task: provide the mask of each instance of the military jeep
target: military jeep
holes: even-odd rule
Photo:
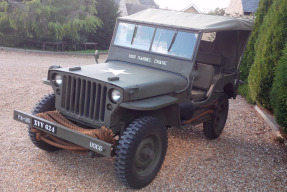
[[[167,136],[167,128],[171,127],[184,128],[188,126],[203,123],[203,132],[207,139],[215,139],[219,137],[225,125],[228,113],[229,99],[236,99],[239,82],[239,68],[240,60],[253,25],[252,21],[236,18],[195,14],[173,11],[153,9],[149,9],[130,16],[118,18],[106,62],[98,64],[67,68],[62,68],[58,66],[50,66],[45,84],[52,86],[54,93],[46,96],[37,104],[31,114],[15,110],[14,119],[27,124],[30,138],[37,147],[47,151],[58,150],[64,141],[83,148],[91,155],[96,153],[106,156],[115,156],[115,172],[120,181],[126,186],[133,188],[143,188],[153,180],[159,171],[166,155],[168,141]],[[106,128],[100,135],[111,135],[114,141],[109,142],[84,131],[98,130]],[[49,111],[55,111],[58,115],[50,116],[44,114]],[[72,127],[81,127],[78,129],[71,129],[67,122],[73,123]],[[62,119],[62,124],[57,123],[56,119]]]

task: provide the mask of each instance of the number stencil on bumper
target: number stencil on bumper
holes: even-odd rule
[[[58,125],[54,123],[44,119],[38,117],[21,111],[15,110],[14,113],[14,119],[18,121],[45,132],[70,142],[88,149],[92,151],[96,152],[105,156],[111,156],[112,146],[112,144],[103,141],[98,139],[81,133],[61,125]]]
[[[57,134],[57,127],[41,121],[37,119],[32,118],[32,121],[33,127],[42,129],[48,132],[52,133]]]

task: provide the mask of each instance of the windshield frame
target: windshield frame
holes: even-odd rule
[[[199,31],[183,29],[179,28],[175,28],[166,26],[156,25],[141,23],[125,21],[118,21],[115,30],[114,37],[113,37],[111,45],[118,47],[121,47],[127,49],[139,51],[161,56],[174,58],[175,59],[179,59],[184,60],[191,61],[194,59],[197,48],[197,45],[201,36],[201,32]],[[194,42],[193,49],[191,55],[191,57],[185,57],[172,54],[168,54],[152,51],[152,49],[155,39],[156,34],[159,29],[165,30],[169,30],[174,31],[175,37],[175,41],[177,37],[179,32],[194,34],[195,39]],[[154,30],[149,49],[148,50],[138,49],[133,47],[115,44],[116,40],[120,24],[120,23],[129,24],[131,24],[137,26],[151,27],[155,29]],[[169,49],[174,46],[175,42],[174,43],[173,41],[170,48],[169,46]]]

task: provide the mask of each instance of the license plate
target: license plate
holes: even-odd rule
[[[41,121],[37,119],[33,119],[33,127],[42,129],[51,133],[56,134],[57,132],[57,127],[56,127],[52,125]]]

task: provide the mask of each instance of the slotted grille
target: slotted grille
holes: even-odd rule
[[[95,82],[94,82],[77,77],[68,75],[63,75],[63,83],[61,103],[61,108],[66,111],[95,121],[104,121],[105,117],[105,107],[106,103],[107,87]]]

